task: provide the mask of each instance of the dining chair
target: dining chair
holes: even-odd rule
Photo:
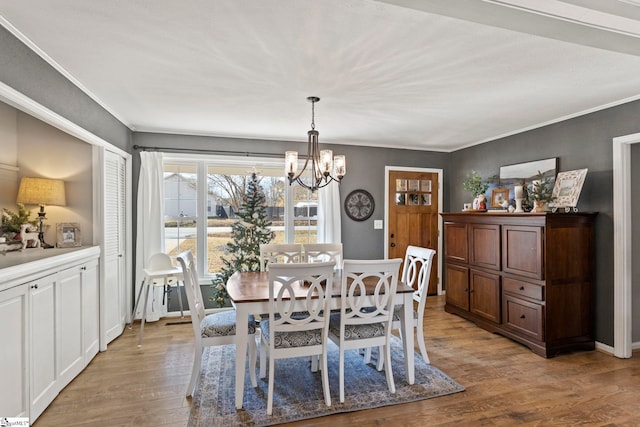
[[[187,390],[187,396],[192,396],[197,388],[200,376],[201,363],[204,347],[231,344],[236,344],[236,317],[235,310],[231,310],[205,315],[203,300],[193,255],[189,249],[176,257],[182,268],[184,276],[184,282],[195,338],[195,350],[193,367],[190,381]],[[254,318],[250,316],[248,322],[249,343],[248,347],[249,357],[249,369],[250,377],[253,387],[257,387],[255,368],[257,358],[256,325]]]
[[[303,248],[302,244],[295,243],[291,244],[272,243],[260,245],[260,271],[268,271],[269,267],[269,264],[276,263],[299,263],[303,261]]]
[[[333,285],[334,262],[323,262],[321,263],[274,263],[269,266],[269,317],[260,322],[261,334],[260,359],[260,378],[265,377],[267,351],[269,358],[269,368],[267,414],[272,415],[274,381],[275,377],[275,360],[280,359],[307,356],[319,356],[321,365],[321,378],[326,406],[331,406],[328,376],[327,360],[328,331],[330,315],[330,307]],[[294,288],[299,286],[307,287],[306,298],[294,300]]]
[[[343,254],[343,247],[342,243],[310,243],[308,244],[303,244],[304,256],[307,262],[314,262],[335,261],[337,270],[342,268]]]
[[[381,347],[386,363],[385,373],[390,393],[395,393],[395,386],[392,373],[390,348],[391,326],[395,295],[397,288],[399,269],[402,260],[398,258],[382,260],[344,260],[342,273],[340,313],[332,313],[329,328],[329,337],[339,348],[339,362],[340,402],[344,402],[344,350],[359,350],[363,348]],[[382,370],[382,365],[379,361],[378,370]]]
[[[414,246],[408,246],[406,251],[401,281],[414,289],[413,296],[413,300],[418,303],[417,310],[413,310],[413,316],[412,333],[415,328],[417,338],[416,338],[423,360],[428,364],[430,363],[425,344],[423,327],[424,319],[424,313],[428,291],[428,287],[431,271],[433,261],[436,251],[432,249]],[[401,306],[397,305],[394,308],[392,329],[398,329],[402,338],[401,317]],[[365,357],[367,360],[370,355],[370,350]]]

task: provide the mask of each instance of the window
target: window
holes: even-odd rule
[[[313,193],[295,184],[290,186],[283,173],[284,159],[270,159],[199,156],[174,156],[165,156],[164,166],[165,252],[173,257],[187,249],[192,250],[199,266],[207,266],[198,270],[203,277],[208,277],[220,271],[226,243],[231,241],[230,228],[241,205],[252,170],[256,171],[265,195],[268,215],[272,223],[272,230],[277,234],[273,242],[316,242],[317,211],[318,207],[317,192]]]

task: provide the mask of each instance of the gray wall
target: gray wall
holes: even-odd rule
[[[107,111],[95,102],[34,52],[13,36],[8,30],[0,25],[0,81],[87,130],[102,138],[108,142],[126,151],[130,151],[131,131]]]
[[[596,340],[609,345],[613,345],[613,217],[612,194],[613,190],[612,167],[612,138],[619,136],[640,132],[640,100],[616,107],[465,149],[452,153],[450,176],[450,205],[456,210],[465,202],[469,202],[469,196],[461,186],[468,172],[475,168],[483,177],[499,174],[499,166],[553,157],[558,157],[559,171],[564,171],[585,168],[589,169],[578,205],[580,211],[599,211],[596,223],[596,267],[595,306]],[[635,281],[634,293],[640,288]]]
[[[444,170],[444,195],[448,192],[447,181],[450,155],[445,153],[383,148],[322,144],[322,148],[332,148],[335,154],[345,154],[347,159],[347,174],[341,184],[340,193],[342,205],[347,194],[354,189],[362,188],[370,192],[376,204],[375,210],[371,218],[362,222],[355,222],[348,218],[342,208],[342,236],[345,258],[373,259],[384,257],[384,230],[373,230],[373,220],[384,219],[384,198],[385,166],[393,166],[435,168]],[[284,158],[285,150],[298,150],[301,155],[306,152],[306,143],[223,138],[146,133],[135,132],[133,141],[135,145],[145,146],[199,150],[225,150],[239,152],[265,153]],[[136,185],[139,172],[139,155],[134,153],[133,174]],[[448,209],[445,196],[444,209]]]

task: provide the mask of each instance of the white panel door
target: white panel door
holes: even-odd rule
[[[0,352],[0,377],[3,384],[0,388],[0,415],[8,417],[29,417],[29,372],[28,353],[29,321],[28,314],[29,286],[25,284],[0,292],[0,341],[2,348]]]

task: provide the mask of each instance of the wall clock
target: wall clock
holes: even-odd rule
[[[344,206],[346,214],[354,221],[363,221],[369,218],[373,213],[375,206],[374,199],[370,193],[362,189],[358,189],[349,193],[345,199]]]

